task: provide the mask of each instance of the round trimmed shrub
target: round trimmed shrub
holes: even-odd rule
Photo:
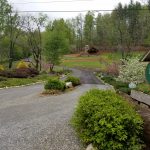
[[[29,67],[26,62],[22,61],[20,61],[17,65],[17,67],[15,68],[20,69],[24,69],[29,68]]]
[[[61,81],[57,78],[50,78],[45,85],[44,89],[45,88],[47,90],[57,90],[64,91],[65,89],[65,83]]]
[[[73,115],[72,123],[75,128],[83,141],[84,142],[88,144],[91,143],[99,150],[141,150],[142,148],[142,140],[141,140],[143,129],[143,121],[139,115],[136,112],[132,106],[131,107],[127,101],[126,101],[121,97],[115,93],[111,91],[104,91],[96,89],[93,89],[88,92],[80,98],[79,104],[77,106],[74,116]]]
[[[73,86],[76,86],[81,84],[80,81],[80,79],[76,77],[72,76],[68,76],[65,81],[66,82],[72,82]]]
[[[0,71],[4,71],[4,66],[2,65],[0,65]]]

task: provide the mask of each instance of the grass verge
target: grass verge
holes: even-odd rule
[[[0,88],[8,87],[17,86],[25,85],[34,83],[39,82],[45,81],[48,80],[49,76],[48,74],[41,74],[43,75],[39,75],[33,78],[2,78],[5,80],[0,80]]]

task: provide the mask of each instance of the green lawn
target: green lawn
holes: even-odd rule
[[[0,81],[0,86],[0,88],[7,87],[16,86],[25,85],[38,82],[46,81],[49,77],[49,75],[47,74],[43,74],[36,77],[32,78],[4,78],[0,77],[0,80],[2,79],[6,79],[6,81]]]
[[[104,66],[99,62],[99,56],[88,56],[90,57],[86,56],[82,56],[78,57],[70,55],[70,56],[68,55],[66,56],[64,56],[64,57],[61,64],[62,66],[71,67],[75,67],[90,68],[100,68]]]
[[[66,55],[63,57],[61,65],[63,66],[70,67],[78,67],[87,68],[91,68],[93,69],[98,68],[102,70],[104,70],[110,65],[113,63],[117,63],[118,64],[120,62],[121,58],[121,53],[117,52],[105,52],[107,53],[103,53],[97,56],[81,56],[70,54],[72,55]],[[142,56],[143,54],[143,52],[135,52],[131,54],[133,57],[138,56]]]

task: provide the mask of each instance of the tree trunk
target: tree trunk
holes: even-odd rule
[[[9,57],[9,69],[13,68],[12,67],[13,61],[13,49],[12,42],[10,42]]]
[[[54,65],[52,64],[50,64],[50,72],[53,72]]]
[[[40,52],[40,72],[42,68],[42,57]]]
[[[37,72],[39,68],[39,60],[37,58],[36,63],[36,65],[35,65]]]

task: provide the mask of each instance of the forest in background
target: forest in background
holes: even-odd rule
[[[41,70],[41,62],[44,57],[49,63],[59,64],[59,57],[67,53],[81,53],[84,49],[85,45],[89,45],[91,47],[95,47],[100,50],[105,51],[105,50],[120,51],[122,55],[122,58],[125,58],[127,54],[134,50],[142,50],[150,48],[150,2],[147,2],[147,4],[143,5],[139,2],[135,2],[131,0],[129,4],[125,5],[119,3],[117,7],[111,12],[100,13],[96,13],[92,11],[87,12],[85,16],[81,14],[74,18],[65,20],[63,18],[52,20],[45,14],[41,14],[35,15],[29,14],[25,15],[14,10],[14,8],[5,0],[0,0],[0,64],[7,63],[9,68],[11,68],[14,61],[26,58],[31,58],[35,61],[32,61],[33,65],[37,70]]]

